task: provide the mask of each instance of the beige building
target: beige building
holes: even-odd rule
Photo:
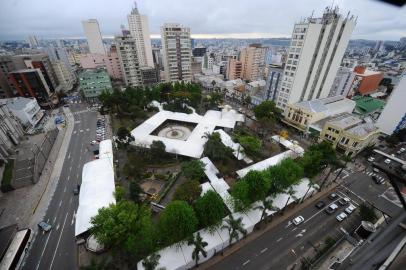
[[[342,96],[336,96],[334,97],[326,98],[309,101],[304,101],[292,104],[288,104],[287,108],[284,112],[284,118],[282,121],[291,126],[299,130],[307,133],[309,126],[313,123],[331,116],[347,112],[347,113],[351,113],[354,109],[356,104],[355,102]]]
[[[356,155],[368,146],[373,145],[379,134],[379,130],[373,123],[365,123],[359,118],[348,113],[344,113],[321,121],[319,124],[323,126],[320,136],[320,141],[324,140],[332,143],[333,146],[338,152],[352,157]]]
[[[263,47],[259,44],[252,44],[241,50],[240,60],[242,64],[242,79],[247,80],[254,81],[263,79],[265,63],[265,60],[267,49],[266,47]]]
[[[227,69],[226,78],[229,80],[241,79],[242,77],[242,62],[239,61],[233,58],[229,58],[227,65]]]

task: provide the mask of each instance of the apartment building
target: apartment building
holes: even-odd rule
[[[115,39],[117,46],[117,50],[122,72],[123,77],[126,85],[137,86],[142,85],[142,81],[140,67],[140,63],[136,46],[136,41],[132,36],[128,35],[124,35],[122,36],[116,36]]]
[[[234,58],[229,58],[228,60],[226,72],[226,78],[229,80],[241,79],[242,77],[242,62],[241,62]]]
[[[88,20],[82,21],[82,24],[85,34],[89,48],[90,53],[99,54],[105,54],[105,50],[104,45],[102,40],[102,36],[100,30],[98,21],[95,19],[90,19]]]
[[[242,78],[245,80],[254,81],[263,79],[264,70],[265,66],[265,61],[267,49],[266,47],[262,47],[261,44],[252,44],[247,47],[241,50],[240,60],[242,64]]]

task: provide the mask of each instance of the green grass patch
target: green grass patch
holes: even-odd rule
[[[12,160],[8,160],[8,163],[5,163],[5,171],[4,169],[1,185],[1,191],[3,192],[7,192],[15,189],[11,186],[13,167],[14,169],[14,160],[10,159]]]

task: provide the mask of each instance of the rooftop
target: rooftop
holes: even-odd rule
[[[342,129],[347,129],[362,122],[362,120],[358,117],[348,113],[345,113],[337,116],[329,117],[327,122],[333,125]]]
[[[368,114],[374,112],[378,110],[382,110],[385,105],[385,102],[381,100],[368,96],[355,96],[351,99],[356,102],[355,111],[356,113],[361,114]]]
[[[332,97],[308,101],[304,101],[296,103],[295,106],[307,111],[315,113],[319,113],[323,112],[327,115],[332,115],[352,111],[355,106],[355,102],[342,96],[336,96]]]
[[[0,104],[7,104],[7,107],[14,110],[20,110],[24,109],[27,105],[28,104],[34,100],[35,102],[35,99],[33,98],[15,97],[17,98],[0,99]]]
[[[354,135],[359,137],[363,137],[367,136],[372,133],[378,131],[378,129],[374,124],[370,123],[365,123],[358,125],[351,128],[346,131],[346,132]]]

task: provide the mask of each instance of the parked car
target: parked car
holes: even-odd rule
[[[344,220],[346,217],[347,219],[347,214],[343,212],[340,213],[340,214],[336,216],[336,219],[340,222]]]
[[[331,204],[325,209],[326,213],[331,214],[335,212],[338,208],[338,206],[334,203]]]
[[[406,148],[401,148],[398,150],[402,153],[406,151]]]
[[[376,159],[374,157],[370,156],[368,159],[369,162],[372,162]]]
[[[49,232],[52,228],[52,226],[46,222],[44,221],[40,221],[42,222],[38,223],[38,227],[43,231],[45,232]]]
[[[332,200],[336,199],[338,196],[336,193],[331,193],[328,197]]]
[[[347,214],[351,214],[356,208],[353,204],[350,204],[345,210],[345,211]]]
[[[338,203],[343,206],[348,204],[350,201],[350,199],[346,197],[340,199],[339,198]]]
[[[73,189],[73,193],[74,195],[78,195],[80,192],[80,185],[78,185]]]
[[[320,209],[324,208],[325,204],[324,201],[321,201],[317,202],[315,206],[319,209]]]
[[[300,216],[296,217],[294,220],[293,218],[293,222],[296,226],[302,223],[304,220],[303,216]]]
[[[379,173],[381,171],[377,168],[373,168],[373,170],[374,172]]]
[[[391,160],[389,159],[385,159],[384,163],[386,164],[390,164],[391,162]]]

